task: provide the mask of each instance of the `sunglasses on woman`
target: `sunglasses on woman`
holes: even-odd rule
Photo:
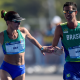
[[[11,20],[15,23],[20,23],[22,21]]]

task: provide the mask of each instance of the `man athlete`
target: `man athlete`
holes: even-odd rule
[[[77,7],[76,3],[72,2],[66,2],[63,6],[63,12],[65,17],[67,21],[67,22],[61,24],[57,26],[55,32],[53,41],[52,46],[54,46],[52,47],[57,46],[60,36],[62,40],[62,44],[64,48],[65,54],[65,58],[66,62],[64,66],[63,79],[66,80],[80,80],[80,24],[79,20],[78,22],[76,18],[77,12]]]

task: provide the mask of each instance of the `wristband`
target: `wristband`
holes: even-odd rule
[[[44,48],[42,46],[40,50],[43,50]]]

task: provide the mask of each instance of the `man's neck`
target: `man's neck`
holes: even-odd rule
[[[68,22],[67,26],[71,29],[72,29],[76,28],[78,23],[76,19],[75,21],[71,22]]]

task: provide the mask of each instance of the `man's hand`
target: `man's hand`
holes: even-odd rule
[[[58,55],[60,55],[64,53],[64,49],[62,45],[61,50],[59,47],[55,46],[54,49],[54,50],[53,54]]]

